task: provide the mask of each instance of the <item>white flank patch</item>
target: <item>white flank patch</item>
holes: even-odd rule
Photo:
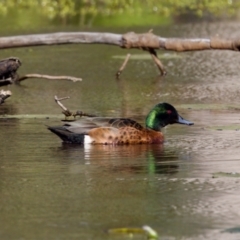
[[[89,135],[85,135],[84,138],[84,144],[90,144],[94,141],[93,140]]]
[[[86,160],[85,164],[90,164],[91,152],[92,144],[91,144],[93,140],[92,139],[89,135],[85,135],[84,138],[84,150],[85,160]]]

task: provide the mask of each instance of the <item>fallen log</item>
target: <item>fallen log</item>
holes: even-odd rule
[[[81,43],[84,44],[106,44],[115,45],[119,46],[123,48],[131,48],[148,49],[146,48],[161,49],[181,52],[182,51],[190,51],[209,50],[216,49],[227,50],[240,51],[240,39],[222,39],[217,37],[209,38],[183,38],[185,39],[177,38],[165,38],[155,35],[151,32],[139,34],[132,32],[124,34],[105,33],[97,32],[56,32],[58,33],[40,34],[22,35],[16,36],[0,37],[0,49],[23,47],[46,45],[71,44]]]

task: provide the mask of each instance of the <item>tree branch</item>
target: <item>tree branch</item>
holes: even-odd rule
[[[235,39],[229,40],[217,38],[195,38],[191,39],[169,38],[165,38],[157,36],[150,32],[141,34],[137,34],[133,32],[127,33],[122,35],[120,34],[109,33],[91,32],[57,32],[59,33],[39,34],[25,35],[5,37],[0,37],[0,49],[9,48],[23,47],[34,46],[46,45],[69,44],[83,43],[94,44],[107,44],[116,45],[125,48],[141,48],[139,49],[147,48],[162,49],[181,52],[182,51],[209,50],[214,49],[240,51],[240,39]]]
[[[18,82],[20,82],[29,78],[42,78],[54,80],[60,79],[67,80],[75,82],[78,81],[83,81],[81,80],[83,79],[70,76],[56,76],[37,74],[28,74],[20,77],[17,73],[18,68],[21,66],[21,62],[19,58],[14,57],[10,57],[5,59],[0,60],[0,86],[2,86],[12,84]]]
[[[9,48],[22,47],[46,45],[86,43],[90,44],[107,44],[116,45],[120,47],[129,49],[132,48],[136,48],[147,51],[151,54],[153,60],[159,69],[162,75],[166,75],[166,71],[160,60],[157,56],[156,49],[161,49],[180,52],[185,51],[214,50],[213,49],[240,51],[240,39],[230,40],[216,38],[197,38],[191,39],[169,38],[164,38],[153,34],[151,29],[149,32],[140,34],[129,32],[123,35],[111,33],[89,32],[64,32],[44,34],[39,34],[5,37],[0,37],[0,49]],[[119,77],[129,58],[127,57],[122,66],[116,74],[117,77]],[[34,77],[42,77],[50,79],[55,79],[60,77],[53,78],[46,75],[35,75]],[[63,78],[74,81],[79,81],[79,79],[62,76],[59,78]],[[29,75],[21,77],[19,81],[25,80]]]
[[[63,109],[62,113],[65,115],[65,119],[66,121],[71,121],[71,119],[69,120],[69,117],[73,117],[75,121],[76,116],[80,116],[80,117],[84,116],[91,117],[96,117],[96,115],[85,113],[81,111],[77,111],[74,113],[73,113],[64,106],[60,101],[61,101],[71,98],[69,97],[58,98],[56,95],[54,98],[56,103]]]

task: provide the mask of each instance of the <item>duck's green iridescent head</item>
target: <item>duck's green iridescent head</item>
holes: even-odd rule
[[[150,111],[146,118],[146,127],[156,131],[160,131],[163,127],[169,124],[172,124],[176,123],[188,125],[191,125],[195,124],[186,120],[180,116],[175,108],[171,105],[167,103],[159,103]]]

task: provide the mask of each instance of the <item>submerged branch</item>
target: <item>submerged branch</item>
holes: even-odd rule
[[[23,76],[19,76],[16,74],[15,73],[14,78],[10,77],[5,79],[0,79],[0,86],[4,86],[9,85],[15,83],[17,83],[30,78],[39,78],[53,80],[66,80],[74,82],[81,81],[83,79],[70,76],[53,76],[49,75],[35,74],[27,74]]]
[[[78,78],[70,76],[54,76],[50,75],[34,74],[26,74],[26,75],[19,77],[16,81],[20,82],[21,81],[25,80],[29,78],[41,78],[53,80],[67,80],[75,82],[79,81],[83,81],[82,80],[81,78]]]
[[[54,76],[50,75],[34,74],[27,74],[23,76],[19,76],[17,73],[18,68],[21,66],[21,62],[19,58],[15,57],[11,57],[4,59],[0,60],[0,86],[3,86],[15,83],[20,82],[29,78],[41,78],[53,80],[67,80],[75,82],[80,81],[82,81],[82,79],[80,78],[69,76]]]
[[[132,54],[127,54],[125,59],[123,63],[119,69],[116,74],[116,76],[118,79],[120,75],[125,68],[128,62],[131,55]]]
[[[154,49],[150,49],[149,52],[153,60],[157,66],[162,76],[167,74],[167,72],[164,66],[160,60],[157,56],[157,54],[155,50]]]

